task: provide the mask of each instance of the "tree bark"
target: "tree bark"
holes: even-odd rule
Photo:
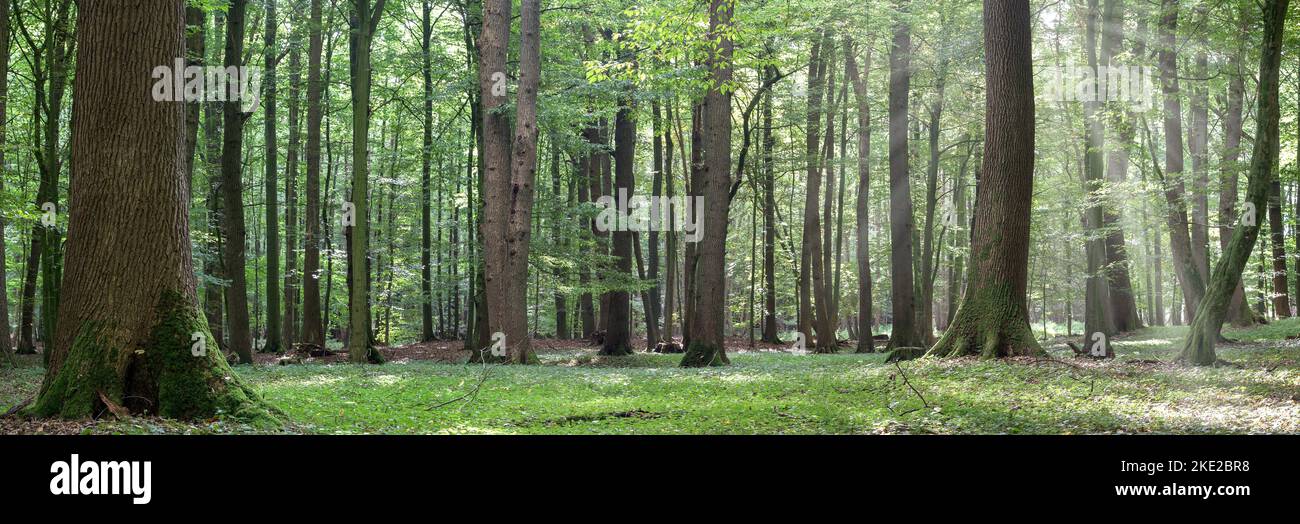
[[[983,17],[987,83],[984,160],[977,187],[971,262],[971,275],[962,304],[952,324],[928,354],[947,357],[977,355],[986,358],[1044,354],[1029,326],[1026,298],[1028,253],[1033,187],[1035,111],[1033,89],[1031,16],[1028,0],[985,0]]]
[[[890,231],[891,298],[893,322],[888,349],[917,348],[923,344],[916,325],[913,253],[914,221],[909,176],[908,120],[910,81],[911,36],[907,21],[896,20],[893,29],[893,41],[890,52],[889,109]],[[906,0],[895,0],[901,10],[907,9]],[[986,21],[989,7],[986,2]]]
[[[304,254],[303,315],[302,339],[304,344],[324,348],[325,338],[321,304],[320,280],[321,276],[320,255],[322,217],[320,177],[321,173],[322,81],[321,77],[322,33],[322,0],[311,0],[310,13],[308,54],[306,156],[306,215],[304,237],[305,250]]]
[[[69,216],[66,287],[45,379],[30,412],[38,416],[95,417],[110,401],[137,413],[198,420],[226,413],[249,420],[275,422],[267,406],[228,368],[197,309],[189,233],[183,104],[154,102],[148,95],[152,79],[146,75],[124,75],[121,71],[148,71],[181,55],[184,48],[184,3],[176,0],[135,0],[127,3],[81,2],[78,17],[79,48],[75,85],[78,99],[74,109],[70,199],[78,203]],[[126,200],[140,205],[120,206]]]
[[[861,353],[875,352],[872,331],[873,305],[869,234],[870,186],[870,105],[865,76],[859,72],[855,56],[856,50],[851,37],[845,36],[846,56],[846,75],[852,84],[857,110],[857,154],[858,190],[856,204],[856,259],[858,275],[857,342],[856,352]],[[865,68],[869,73],[871,65],[871,49],[868,45]]]
[[[700,241],[696,243],[696,265],[692,280],[693,305],[690,309],[690,341],[680,365],[684,367],[716,366],[729,363],[724,347],[725,306],[725,262],[731,179],[731,122],[730,117],[731,93],[723,88],[732,78],[732,19],[734,4],[726,0],[710,0],[708,39],[717,44],[706,60],[710,74],[710,86],[705,96],[702,111],[705,144],[703,169],[690,189],[703,197],[704,209],[692,211],[700,214],[702,231]]]
[[[1266,0],[1264,7],[1264,34],[1262,39],[1257,101],[1257,124],[1246,198],[1258,210],[1267,204],[1270,184],[1275,183],[1274,172],[1278,165],[1280,108],[1278,95],[1281,51],[1288,0]],[[1178,359],[1196,365],[1212,365],[1218,362],[1215,344],[1232,295],[1240,280],[1242,272],[1253,250],[1261,228],[1258,220],[1245,220],[1235,229],[1228,248],[1216,264],[1205,298],[1201,301]]]
[[[231,281],[226,289],[227,320],[229,332],[229,346],[238,355],[240,363],[252,363],[251,336],[249,322],[247,287],[245,272],[245,247],[247,239],[242,194],[242,156],[243,132],[245,117],[238,101],[226,101],[224,105],[222,164],[223,216],[225,239],[224,267],[226,276]],[[227,10],[227,20],[224,65],[228,67],[240,67],[243,63],[247,0],[232,0]]]
[[[280,292],[279,288],[280,268],[280,246],[278,177],[277,106],[276,76],[279,51],[276,39],[278,26],[276,6],[276,0],[265,0],[264,56],[265,60],[264,79],[265,92],[261,101],[264,112],[264,144],[265,148],[264,163],[265,170],[264,185],[266,241],[266,288],[267,292],[265,345],[258,351],[276,353],[283,351],[280,345]]]
[[[349,323],[348,344],[349,360],[354,363],[383,363],[383,357],[372,345],[369,278],[369,251],[368,148],[371,78],[371,44],[376,25],[382,13],[385,0],[380,0],[372,7],[369,0],[353,1],[352,27],[349,38],[351,63],[352,141],[352,197],[354,224],[348,228],[348,237],[351,244],[349,252]]]

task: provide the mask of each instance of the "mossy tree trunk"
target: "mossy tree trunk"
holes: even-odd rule
[[[73,113],[71,197],[65,278],[57,328],[50,346],[50,363],[39,394],[29,411],[37,416],[94,417],[115,404],[134,412],[198,420],[224,414],[271,421],[268,407],[230,371],[197,306],[189,229],[184,133],[185,104],[151,100],[149,70],[160,64],[168,64],[184,52],[184,3],[177,0],[135,0],[128,6],[106,3],[83,3],[77,19],[79,44],[75,88],[79,97]]]
[[[693,285],[688,287],[694,307],[689,308],[689,342],[680,365],[684,367],[716,366],[730,363],[724,348],[724,329],[726,318],[724,309],[726,272],[725,267],[726,241],[730,198],[731,136],[731,93],[723,87],[731,80],[733,47],[731,27],[734,4],[727,0],[710,0],[709,40],[718,43],[706,61],[711,74],[711,86],[705,97],[701,113],[703,118],[704,161],[697,185],[692,183],[691,191],[704,197],[703,210],[694,209],[694,213],[702,213],[702,237],[697,244]]]
[[[1279,142],[1279,72],[1283,26],[1286,16],[1288,0],[1268,0],[1264,7],[1264,34],[1261,49],[1257,103],[1257,121],[1256,138],[1248,174],[1247,200],[1256,211],[1265,209],[1278,164]],[[1248,208],[1240,223],[1234,230],[1227,248],[1215,267],[1204,299],[1199,304],[1187,338],[1179,355],[1179,360],[1197,365],[1214,365],[1217,361],[1215,344],[1234,292],[1259,236],[1262,217],[1253,216]]]
[[[1030,8],[1027,0],[985,0],[984,11],[987,86],[984,161],[977,187],[971,254],[970,279],[961,305],[952,324],[927,355],[945,357],[977,355],[985,358],[1038,355],[1043,352],[1031,332],[1026,304],[1027,271],[1034,160],[1034,107]]]

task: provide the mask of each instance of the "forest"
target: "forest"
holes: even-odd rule
[[[0,433],[857,434],[1300,433],[1300,11],[1282,0],[0,0]]]

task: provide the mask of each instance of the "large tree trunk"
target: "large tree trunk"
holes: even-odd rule
[[[690,309],[690,341],[680,365],[686,367],[716,366],[729,363],[724,346],[725,306],[725,262],[728,219],[731,157],[731,93],[723,87],[732,80],[732,26],[733,4],[726,0],[712,0],[709,7],[710,19],[708,39],[718,43],[706,61],[711,74],[709,91],[705,95],[702,111],[704,129],[705,155],[703,169],[690,189],[704,198],[703,210],[697,209],[703,230],[695,249],[696,258],[690,294],[694,305]]]
[[[1035,113],[1033,87],[1031,15],[1028,0],[985,0],[983,17],[987,83],[984,162],[977,186],[969,286],[953,323],[928,354],[939,356],[977,355],[987,358],[1043,354],[1029,326],[1026,302],[1027,270],[1033,187]]]
[[[1258,210],[1267,204],[1270,184],[1275,184],[1274,171],[1277,167],[1279,150],[1279,71],[1283,33],[1287,10],[1288,0],[1267,0],[1264,6],[1264,35],[1262,40],[1257,101],[1257,125],[1246,199]],[[1215,266],[1206,295],[1198,307],[1179,359],[1195,365],[1213,365],[1218,361],[1215,351],[1215,343],[1233,293],[1257,240],[1261,226],[1256,219],[1243,221],[1234,231],[1228,248]]]
[[[321,276],[320,255],[322,217],[320,177],[321,168],[322,86],[321,72],[322,36],[322,0],[311,0],[308,61],[306,164],[306,215],[304,236],[305,250],[304,256],[303,317],[302,340],[304,344],[324,348],[325,338],[321,304],[320,280]]]
[[[520,72],[513,144],[510,143],[510,121],[498,108],[506,102],[505,89],[496,89],[498,82],[503,82],[510,31],[511,5],[508,0],[490,0],[484,3],[483,28],[478,41],[480,59],[479,82],[484,122],[485,152],[484,205],[481,224],[484,252],[483,260],[488,329],[496,343],[503,334],[507,355],[480,353],[477,358],[523,364],[536,362],[529,338],[526,307],[529,245],[536,165],[536,99],[540,73],[538,0],[524,0],[521,6],[521,37]]]
[[[911,42],[910,29],[906,20],[901,19],[894,22],[893,41],[890,51],[889,113],[890,245],[892,323],[892,329],[888,349],[917,348],[923,344],[916,325],[913,251],[914,221],[909,177],[910,165],[907,131],[911,69]],[[906,8],[905,0],[896,0],[901,10]]]
[[[245,270],[245,248],[247,237],[244,215],[242,176],[242,158],[243,132],[245,117],[240,106],[241,102],[227,101],[224,105],[224,136],[222,154],[223,217],[225,237],[224,270],[229,282],[226,292],[227,318],[229,346],[238,355],[240,363],[252,363],[252,355]],[[227,21],[224,63],[226,67],[240,67],[243,63],[243,43],[245,31],[247,0],[232,0],[227,10]]]
[[[857,155],[858,189],[856,204],[856,259],[858,275],[857,342],[856,353],[868,353],[874,351],[872,332],[873,305],[869,234],[870,142],[870,103],[863,73],[859,72],[855,56],[856,50],[851,38],[845,36],[846,75],[852,84],[857,110]],[[865,68],[869,73],[871,66],[871,50],[868,45]]]
[[[74,109],[70,199],[78,204],[69,216],[66,287],[59,313],[63,320],[54,334],[45,381],[30,411],[39,416],[92,417],[117,404],[134,412],[189,419],[207,419],[223,413],[265,421],[272,421],[267,408],[226,365],[197,308],[189,235],[183,104],[156,102],[149,97],[151,77],[128,74],[122,71],[148,71],[183,54],[184,3],[176,0],[139,0],[123,3],[83,2],[78,15],[77,103]],[[140,205],[121,206],[126,200]]]
[[[635,187],[634,161],[636,130],[633,118],[632,94],[626,91],[620,101],[615,120],[614,139],[615,180],[610,195],[615,201],[620,221],[625,220],[617,203],[630,201]],[[631,313],[630,294],[624,288],[609,292],[608,312],[602,311],[602,315],[606,320],[607,333],[600,354],[605,355],[631,355],[633,351],[630,340],[630,317]],[[612,234],[612,253],[618,273],[632,276],[633,236],[628,227],[616,227]]]
[[[277,353],[281,351],[280,342],[280,301],[279,278],[280,252],[278,185],[277,107],[276,68],[279,58],[276,34],[278,27],[276,5],[276,0],[265,0],[264,56],[265,60],[264,80],[265,90],[263,97],[264,122],[265,168],[264,184],[266,244],[266,288],[267,292],[266,313],[266,343],[259,351]]]

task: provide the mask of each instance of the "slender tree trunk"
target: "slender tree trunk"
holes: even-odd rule
[[[7,133],[8,79],[11,44],[9,11],[11,5],[7,2],[0,2],[0,195],[5,192],[4,181],[9,175],[5,156]],[[0,353],[8,355],[12,348],[12,337],[10,324],[7,276],[7,262],[5,232],[7,225],[4,216],[0,213]]]
[[[1162,10],[1159,27],[1159,39],[1161,43],[1159,58],[1161,90],[1164,96],[1164,123],[1166,167],[1161,178],[1168,210],[1166,219],[1170,234],[1170,245],[1173,256],[1173,266],[1189,310],[1195,310],[1205,289],[1204,279],[1198,267],[1190,236],[1183,173],[1184,163],[1182,133],[1182,114],[1177,73],[1177,51],[1175,37],[1177,30],[1179,0],[1162,0]]]
[[[299,152],[301,148],[300,109],[299,97],[301,80],[301,31],[296,27],[290,36],[289,72],[290,76],[288,119],[288,147],[286,153],[285,204],[285,264],[283,293],[282,348],[292,348],[297,338],[299,289],[298,254],[300,245],[298,238],[298,192]],[[300,3],[295,2],[291,11],[295,20],[300,20],[302,16]]]
[[[636,130],[633,114],[632,94],[630,90],[622,95],[616,116],[614,133],[615,147],[614,157],[616,168],[613,190],[609,195],[615,200],[619,222],[627,219],[622,216],[623,203],[631,200],[635,186],[634,161]],[[606,318],[606,337],[600,353],[604,355],[629,355],[633,353],[630,340],[630,318],[631,314],[630,293],[620,288],[609,293],[608,312],[602,311],[602,316]],[[625,275],[632,275],[633,235],[624,224],[612,233],[612,255],[615,259],[617,271]]]
[[[276,353],[281,352],[279,271],[280,261],[280,239],[279,230],[277,116],[277,83],[276,76],[279,51],[276,39],[278,26],[276,0],[265,0],[264,56],[265,60],[264,80],[265,90],[262,103],[265,127],[264,186],[266,239],[266,286],[267,292],[266,315],[266,344],[258,351]]]
[[[433,316],[433,299],[431,261],[431,180],[433,137],[432,133],[433,121],[433,94],[431,57],[432,21],[431,0],[422,0],[421,34],[421,59],[424,100],[423,109],[423,135],[421,185],[421,293],[420,297],[421,311],[421,341],[427,342],[434,339]]]
[[[304,344],[321,348],[325,347],[325,337],[320,298],[320,281],[321,277],[320,254],[322,217],[320,180],[321,162],[322,92],[321,66],[322,42],[322,0],[311,0],[310,8],[307,93],[306,188],[304,274],[303,323],[302,336]]]
[[[1115,356],[1109,341],[1115,331],[1112,322],[1113,314],[1106,310],[1111,304],[1106,261],[1106,236],[1102,231],[1104,224],[1104,213],[1101,201],[1105,189],[1103,157],[1105,144],[1105,130],[1102,113],[1102,101],[1095,98],[1084,102],[1084,120],[1086,128],[1086,151],[1084,157],[1083,183],[1088,204],[1084,208],[1085,249],[1087,266],[1085,304],[1085,326],[1082,344],[1092,356],[1109,358]],[[1098,0],[1088,0],[1086,51],[1089,68],[1096,72],[1109,65],[1109,54],[1105,44],[1099,61],[1097,49],[1099,33],[1105,30],[1106,20],[1102,20]]]
[[[1276,183],[1274,172],[1278,165],[1280,108],[1279,103],[1279,74],[1283,36],[1288,0],[1266,0],[1264,7],[1264,33],[1261,48],[1257,102],[1257,124],[1246,198],[1256,209],[1262,209],[1269,197],[1269,186]],[[1215,343],[1233,293],[1254,247],[1261,228],[1258,220],[1244,220],[1234,231],[1228,248],[1216,265],[1205,297],[1200,304],[1178,359],[1196,365],[1212,365],[1218,362],[1215,350]]]
[[[910,183],[909,152],[907,131],[911,69],[911,36],[907,20],[894,20],[892,43],[890,53],[889,103],[890,227],[891,234],[890,255],[893,323],[888,349],[917,348],[923,344],[916,326],[916,317],[913,275],[913,241],[914,229]],[[895,0],[901,10],[907,8],[906,0]],[[986,21],[990,6],[986,5]]]
[[[353,3],[352,25],[349,39],[351,71],[352,139],[352,226],[348,228],[350,245],[349,276],[349,334],[348,339],[349,361],[356,363],[383,363],[383,357],[372,345],[370,306],[369,273],[370,234],[368,194],[368,147],[371,77],[371,44],[375,28],[382,13],[385,0],[378,0],[372,9],[369,0],[358,0]]]
[[[1031,14],[1028,0],[985,0],[983,17],[987,83],[984,161],[977,188],[972,245],[971,276],[962,304],[953,323],[928,354],[939,356],[979,355],[986,358],[1043,354],[1029,326],[1026,302],[1027,270],[1033,187],[1035,111],[1033,89]]]
[[[223,216],[225,236],[224,266],[226,275],[230,282],[226,290],[226,297],[230,348],[238,355],[240,363],[252,363],[251,333],[249,323],[247,288],[245,272],[245,248],[247,237],[244,215],[242,176],[242,158],[243,132],[245,117],[238,101],[227,101],[224,105],[224,137],[222,155]],[[227,10],[227,21],[224,64],[228,68],[241,66],[243,62],[247,0],[232,0]]]
[[[869,219],[870,199],[870,104],[865,75],[859,72],[855,55],[856,50],[851,37],[845,36],[846,75],[852,84],[857,110],[857,152],[858,190],[856,204],[856,257],[858,276],[857,343],[856,353],[875,352],[872,334],[873,303],[869,237],[870,229]],[[871,66],[871,49],[868,45],[865,69],[869,73]],[[765,117],[771,117],[769,112]]]

